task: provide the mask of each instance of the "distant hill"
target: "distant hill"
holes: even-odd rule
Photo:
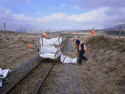
[[[120,29],[125,30],[125,24],[121,24],[117,25],[111,28],[107,28],[106,30],[119,30],[120,25],[121,27],[122,28]]]
[[[55,30],[58,31],[84,31],[81,29],[57,29],[59,30]]]
[[[51,32],[53,30],[49,29],[35,29],[25,28],[27,29],[22,29],[22,33],[31,33],[40,34],[48,31]],[[17,30],[14,32],[21,32],[21,30]]]

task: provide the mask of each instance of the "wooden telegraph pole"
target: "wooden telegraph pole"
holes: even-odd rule
[[[31,29],[30,27],[29,38],[31,35]]]
[[[22,25],[21,27],[21,38],[22,36]]]
[[[4,36],[5,34],[5,22],[4,24]]]
[[[120,25],[119,37],[120,39],[121,33],[121,27]]]

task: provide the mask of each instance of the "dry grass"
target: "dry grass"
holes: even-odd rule
[[[29,49],[27,48],[27,44],[29,43],[34,47],[39,44],[39,41],[40,35],[30,35],[29,37],[29,34],[23,34],[22,37],[20,33],[8,32],[6,32],[5,36],[1,31],[0,34],[0,58],[1,56],[0,61],[0,67],[3,68],[10,68],[12,69],[20,65],[38,54],[37,50],[35,49]]]
[[[110,37],[104,36],[94,36],[96,37],[89,38],[86,42],[87,45],[92,45],[88,47],[91,47],[92,49],[96,49],[95,48],[100,50],[101,49],[107,48],[105,49],[109,50],[118,50],[120,52],[124,52],[125,50],[125,46],[124,42],[125,44],[125,39],[114,39]]]
[[[93,61],[88,61],[89,65],[88,63],[89,66],[95,64],[102,63],[100,62],[105,62],[107,63],[105,63],[93,66],[89,72],[90,78],[94,78],[90,80],[92,84],[96,84],[98,85],[94,85],[95,91],[93,90],[94,93],[98,92],[99,93],[100,92],[100,94],[105,92],[106,94],[115,94],[113,93],[123,94],[123,92],[125,92],[125,60],[124,55],[125,57],[125,39],[112,38],[109,36],[104,36],[100,35],[102,36],[95,36],[90,38],[86,41],[86,45],[88,49],[86,53],[87,58]],[[111,61],[107,62],[109,59],[113,60]],[[105,91],[104,90],[105,88],[107,90]],[[103,90],[102,89],[101,87],[103,87]],[[97,81],[99,83],[97,84]],[[100,90],[99,92],[98,91],[99,90]]]

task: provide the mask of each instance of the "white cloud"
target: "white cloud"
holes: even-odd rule
[[[44,18],[37,18],[36,21],[41,22],[47,23],[56,22],[63,20],[66,16],[66,13],[58,12],[60,13],[55,13],[51,15],[43,17]]]
[[[81,14],[78,14],[68,15],[65,13],[60,12],[58,13],[54,13],[50,15],[47,15],[43,17],[39,17],[35,18],[26,14],[21,13],[17,14],[12,14],[10,9],[7,9],[3,7],[0,7],[0,16],[1,22],[0,20],[0,25],[3,25],[4,22],[8,24],[7,28],[13,29],[17,29],[17,27],[21,28],[20,27],[22,24],[23,28],[25,27],[29,27],[46,28],[52,28],[50,29],[58,28],[62,28],[69,29],[67,28],[74,29],[83,29],[100,28],[100,29],[105,27],[103,26],[116,25],[120,23],[125,23],[125,16],[124,18],[125,12],[123,7],[120,12],[123,15],[114,15],[114,12],[118,10],[116,9],[114,9],[114,10],[108,7],[99,8],[99,9],[92,10],[89,12],[85,12]],[[37,15],[41,14],[40,12],[36,12]],[[113,13],[109,12],[112,11],[113,11]],[[111,13],[110,15],[108,14]]]
[[[4,8],[6,7],[0,7],[0,10],[4,12],[6,14],[11,14],[11,10],[9,9]]]
[[[61,21],[65,19],[66,15],[66,13],[58,12],[60,13],[54,13],[54,14],[43,17],[36,18],[36,19],[32,17],[27,17],[23,14],[22,13],[18,14],[13,14],[13,18],[17,20],[27,21],[31,22],[40,23],[51,23],[55,22],[58,23],[56,22]]]
[[[79,9],[80,8],[79,5],[75,5],[75,6],[70,5],[70,8],[73,9]]]
[[[12,13],[11,12],[11,10],[9,9],[5,9],[5,13],[8,14]]]
[[[40,15],[42,13],[40,12],[36,12],[37,15]]]
[[[25,14],[20,13],[19,15],[17,14],[13,14],[13,18],[19,20],[32,21],[34,21],[34,18],[32,17],[27,17],[23,15]]]
[[[97,10],[93,10],[89,12],[86,13],[86,12],[82,14],[77,15],[73,14],[73,15],[67,17],[67,20],[70,21],[83,22],[102,22],[107,19],[107,16],[105,15],[105,11],[109,9],[107,8],[100,8]]]
[[[75,9],[79,8],[77,7],[79,6],[74,6]]]
[[[26,3],[30,5],[31,3],[31,1],[30,0],[26,0]]]
[[[66,7],[66,4],[61,4],[61,7]]]

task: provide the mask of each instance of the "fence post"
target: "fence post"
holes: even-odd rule
[[[4,23],[4,36],[5,34],[5,21]]]
[[[121,33],[121,27],[120,25],[119,37],[120,39]]]
[[[31,27],[30,29],[30,36],[31,34]]]
[[[105,35],[106,33],[106,28],[105,30]]]
[[[22,25],[21,27],[21,38],[22,36]]]

